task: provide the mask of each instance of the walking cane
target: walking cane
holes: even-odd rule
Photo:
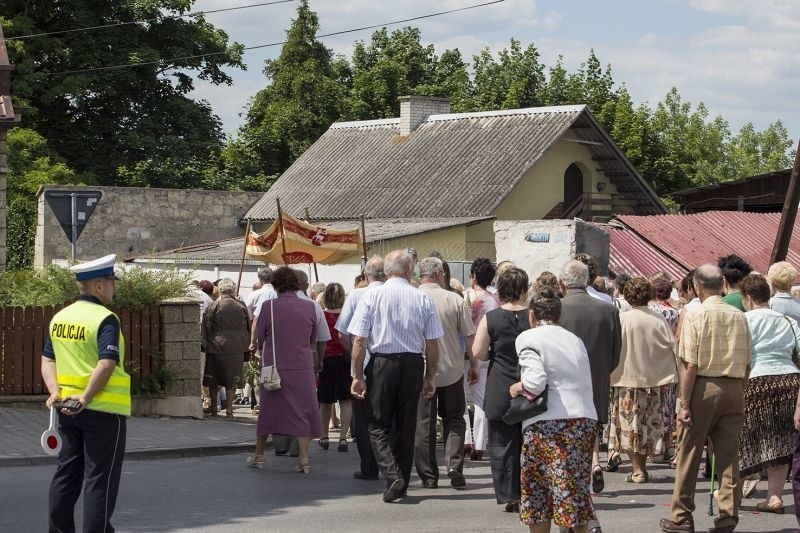
[[[708,516],[714,516],[713,501],[713,497],[715,482],[715,454],[712,453],[711,464],[711,475],[710,486],[709,501]]]

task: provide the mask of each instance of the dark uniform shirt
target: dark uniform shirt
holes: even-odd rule
[[[99,352],[98,359],[111,359],[119,362],[119,344],[120,324],[116,316],[112,314],[107,317],[100,325],[97,336],[98,350]],[[43,355],[51,359],[55,359],[55,354],[50,337],[49,327],[46,332],[46,339],[43,351]],[[82,295],[78,298],[102,306],[102,302],[96,297],[89,295]]]

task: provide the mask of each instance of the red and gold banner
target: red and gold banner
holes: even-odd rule
[[[280,219],[276,220],[265,232],[258,234],[251,231],[246,248],[246,256],[272,264],[307,264],[311,263],[336,264],[348,259],[362,255],[363,251],[358,229],[343,230],[321,227],[292,217],[283,212]],[[282,219],[283,232],[279,223]]]

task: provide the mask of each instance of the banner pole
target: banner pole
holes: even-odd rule
[[[364,266],[366,266],[367,260],[367,245],[365,228],[365,224],[364,215],[362,214],[360,218],[361,222],[361,232],[362,240],[363,254]]]
[[[287,266],[286,259],[286,241],[283,223],[282,212],[280,205],[279,197],[276,197],[276,201],[278,214],[278,218],[281,234],[282,246],[283,250],[283,254],[282,258],[285,266]]]
[[[315,277],[315,282],[319,282],[319,276],[318,274],[317,263],[313,261],[313,265]],[[309,211],[308,207],[305,207],[305,214],[306,222],[310,223],[311,221],[310,220]]]
[[[243,272],[244,262],[245,259],[247,246],[249,241],[249,237],[251,226],[251,220],[247,218],[247,222],[245,235],[244,244],[242,252],[239,271],[238,275],[237,284],[236,296],[238,297],[240,289],[241,281]]]

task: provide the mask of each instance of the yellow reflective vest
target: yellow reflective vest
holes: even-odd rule
[[[89,301],[79,300],[56,314],[51,321],[49,331],[55,357],[58,382],[62,398],[83,393],[98,362],[98,334],[100,325],[112,312],[103,306]],[[124,371],[124,339],[120,329],[119,342],[119,362],[103,389],[96,394],[86,407],[88,409],[126,416],[131,416],[130,376]]]

